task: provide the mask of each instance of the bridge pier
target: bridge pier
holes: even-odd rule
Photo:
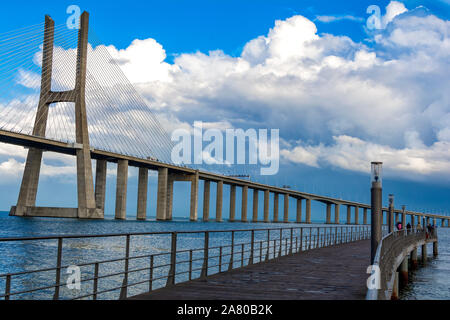
[[[438,242],[436,241],[437,242],[433,242],[433,255],[434,257],[438,256]]]
[[[229,216],[230,222],[234,222],[235,221],[236,205],[236,185],[231,185],[230,188],[230,218]]]
[[[284,217],[283,221],[284,223],[288,223],[289,219],[289,194],[285,193],[287,194],[284,194]]]
[[[335,224],[340,224],[340,204],[335,203]]]
[[[119,160],[117,167],[117,172],[116,195],[115,219],[122,220],[126,220],[126,211],[127,193],[128,171],[128,160]]]
[[[190,221],[198,221],[198,199],[199,179],[199,171],[197,170],[195,174],[191,176],[191,184],[190,205]]]
[[[301,223],[302,219],[302,200],[301,198],[297,198],[297,208],[296,206],[297,210],[296,221],[297,223]]]
[[[391,300],[398,300],[399,298],[399,272],[395,272],[394,277],[394,282],[392,292]]]
[[[326,224],[331,224],[331,203],[326,203]]]
[[[208,180],[204,180],[204,188],[203,207],[203,221],[205,222],[209,221],[210,201],[210,181]]]
[[[355,224],[358,225],[359,223],[359,207],[357,206],[353,207],[355,208]]]
[[[347,205],[347,222],[345,223],[350,224],[351,224],[351,206],[349,205]]]
[[[147,210],[148,185],[148,170],[149,169],[140,167],[139,169],[138,188],[137,211],[137,219],[140,220],[146,220]]]
[[[243,222],[247,222],[247,217],[248,199],[248,186],[246,185],[242,187],[242,200],[241,217],[241,221]]]
[[[255,189],[253,189],[253,211],[252,222],[258,222],[258,212],[259,194],[259,190]]]
[[[279,194],[275,192],[274,195],[274,201],[273,218],[273,222],[278,222],[279,218]]]
[[[167,197],[168,175],[168,168],[159,168],[158,173],[158,180],[157,203],[157,219],[158,221],[162,221],[166,220]]]
[[[223,200],[223,181],[221,180],[217,182],[216,202],[216,222],[220,222],[224,221],[222,220]]]
[[[422,263],[425,264],[426,264],[427,260],[427,245],[426,243],[422,245]]]
[[[173,216],[173,190],[175,179],[174,175],[169,173],[167,183],[167,190],[166,197],[167,201],[166,210],[165,220],[167,221],[171,221]]]
[[[400,272],[401,286],[404,287],[407,285],[408,281],[408,257],[406,256],[403,260],[400,266]]]
[[[105,160],[97,160],[96,163],[96,173],[95,190],[95,194],[96,204],[97,208],[101,210],[101,212],[104,212],[105,204],[106,187],[107,169],[107,161]]]
[[[270,194],[269,190],[265,190],[264,193],[264,222],[266,223],[270,223],[269,210],[269,206]]]
[[[364,208],[363,215],[363,224],[366,225],[368,224],[368,209],[366,208]]]
[[[417,269],[418,265],[418,250],[416,246],[411,252],[410,258],[411,260],[411,267],[413,270]]]
[[[311,224],[311,199],[306,199],[306,219],[305,223],[307,224]]]

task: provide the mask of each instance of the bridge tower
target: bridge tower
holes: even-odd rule
[[[71,102],[75,104],[76,143],[75,143],[77,163],[77,180],[78,208],[74,209],[64,208],[37,208],[35,204],[41,167],[43,150],[35,148],[29,148],[17,205],[11,209],[11,215],[22,216],[44,216],[48,215],[57,217],[86,218],[103,218],[103,208],[96,208],[90,149],[86,110],[85,96],[89,18],[89,13],[84,11],[80,18],[77,54],[76,77],[75,88],[69,91],[57,92],[51,90],[54,40],[54,22],[49,16],[45,16],[45,25],[43,49],[41,83],[40,97],[33,130],[35,136],[45,137],[49,108],[50,104],[61,102]]]

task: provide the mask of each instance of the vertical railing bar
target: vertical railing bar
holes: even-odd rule
[[[253,229],[251,232],[251,253],[250,257],[249,264],[254,264],[254,249],[255,233]]]
[[[231,251],[229,267],[228,269],[230,272],[233,268],[234,252],[234,248],[235,234],[233,230],[232,232],[231,247]]]
[[[208,274],[208,268],[209,250],[209,231],[207,231],[205,232],[204,249],[204,259],[202,271],[201,276],[201,278],[206,278]],[[234,232],[233,233],[234,235]]]
[[[126,299],[127,297],[128,277],[129,264],[130,244],[130,234],[127,234],[126,237],[126,243],[125,262],[125,266],[124,279],[123,281],[119,299],[122,300]]]
[[[11,276],[9,273],[6,277],[5,290],[5,300],[10,300],[11,281]]]
[[[303,251],[303,228],[304,227],[300,228],[300,251]]]
[[[93,293],[93,300],[97,300],[98,285],[99,267],[99,263],[95,263],[94,276]]]
[[[171,235],[171,247],[170,266],[166,286],[170,286],[175,284],[176,264],[177,244],[177,232],[172,232]]]
[[[149,291],[150,293],[153,289],[153,282],[154,264],[154,257],[152,254],[150,257],[150,262],[149,279]],[[191,281],[191,274],[189,274],[190,279]],[[192,250],[191,251],[192,253]]]
[[[281,257],[282,253],[282,245],[283,233],[283,229],[280,229],[280,240],[279,253],[279,257]]]
[[[59,299],[60,285],[61,270],[62,256],[62,248],[63,238],[59,237],[61,238],[58,238],[57,259],[56,273],[55,284],[55,290],[53,300],[57,300]]]
[[[293,247],[292,249],[293,243],[293,228],[290,229],[291,234],[290,247],[290,255],[292,255],[293,251]]]
[[[266,230],[268,231],[267,234],[267,250],[266,261],[269,261],[270,257],[269,258],[270,252],[270,230]]]
[[[241,246],[241,269],[244,265],[244,243],[242,243]]]
[[[223,272],[222,271],[222,258],[223,248],[224,247],[220,246],[219,253],[219,273]]]

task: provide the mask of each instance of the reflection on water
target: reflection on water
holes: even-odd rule
[[[409,273],[409,285],[403,289],[400,294],[400,299],[407,300],[450,300],[450,228],[440,228],[438,231],[438,237],[439,241],[438,248],[438,255],[436,258],[432,258],[431,244],[429,244],[428,252],[429,256],[426,266],[421,266],[416,270]]]

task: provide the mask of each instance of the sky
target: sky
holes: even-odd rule
[[[194,121],[201,121],[222,129],[231,128],[280,129],[281,147],[280,171],[276,176],[252,177],[256,181],[278,185],[288,185],[297,189],[369,203],[369,179],[370,161],[384,161],[385,175],[384,183],[385,203],[390,192],[396,194],[396,205],[405,204],[411,209],[444,212],[450,212],[450,134],[449,57],[450,5],[448,0],[430,1],[226,1],[210,0],[206,1],[70,1],[10,2],[2,4],[3,9],[0,13],[0,33],[39,23],[47,13],[59,24],[67,19],[66,7],[75,4],[91,13],[90,25],[114,58],[123,61],[123,71],[159,118],[165,129],[170,132],[177,128],[192,129]],[[76,204],[74,159],[47,153],[38,195],[38,205],[57,206],[72,206]],[[26,153],[22,148],[0,145],[0,210],[7,210],[16,202]],[[187,185],[179,182],[176,187],[180,197],[175,206],[175,215],[184,216],[189,192]],[[107,212],[114,211],[115,167],[111,164],[108,177]],[[128,210],[132,216],[136,206],[136,169],[131,169],[130,176]],[[371,15],[366,9],[373,4],[380,8],[380,30],[370,30],[366,23]],[[150,189],[155,191],[156,176],[152,175]],[[150,216],[155,202],[152,194]]]

